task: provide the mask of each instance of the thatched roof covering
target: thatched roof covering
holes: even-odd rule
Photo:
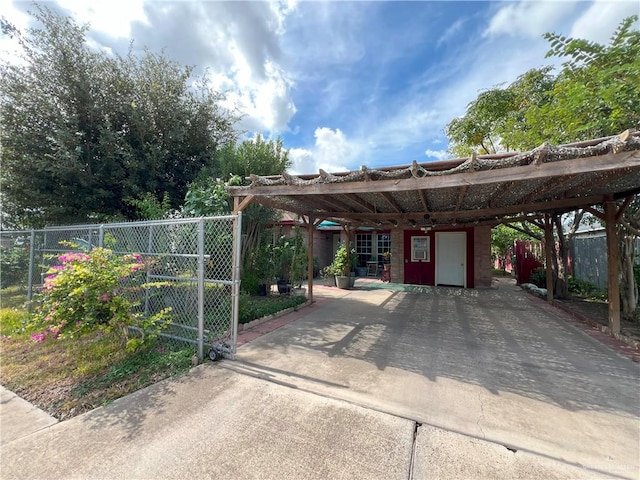
[[[357,225],[419,225],[427,215],[438,226],[490,223],[498,223],[502,218],[534,213],[561,212],[623,198],[640,192],[640,134],[628,131],[620,135],[560,146],[545,144],[528,152],[512,152],[436,162],[372,169],[364,167],[357,171],[338,173],[321,172],[311,175],[251,176],[251,186],[229,188],[234,197],[248,197],[238,208],[243,209],[249,201],[255,201],[300,214]]]

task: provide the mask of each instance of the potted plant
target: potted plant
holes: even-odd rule
[[[274,251],[274,246],[270,244],[263,244],[256,252],[252,260],[251,265],[255,273],[259,280],[258,289],[258,294],[265,297],[270,290],[276,275],[276,267]]]
[[[302,286],[302,282],[307,278],[308,262],[308,253],[300,228],[296,226],[295,235],[291,240],[290,244],[292,248],[292,253],[289,271],[289,278],[292,284],[293,288],[292,292],[297,295],[304,295],[306,291]]]
[[[331,265],[324,267],[320,272],[321,275],[324,280],[325,286],[331,287],[335,287],[336,285],[335,273]]]
[[[346,289],[350,288],[350,273],[352,268],[350,251],[347,245],[343,241],[337,250],[332,264],[332,268],[335,274],[336,284],[339,288]]]
[[[273,256],[277,280],[276,282],[279,294],[289,294],[291,290],[290,274],[292,258],[293,258],[293,249],[290,240],[282,235],[276,244],[273,248]]]

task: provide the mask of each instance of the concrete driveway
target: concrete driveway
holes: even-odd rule
[[[525,293],[508,281],[490,290],[425,288],[427,293],[355,290],[339,300],[316,309],[301,319],[241,347],[236,363],[225,363],[226,367],[285,385],[416,421],[418,453],[435,437],[425,432],[434,426],[451,434],[462,434],[468,439],[487,440],[512,452],[526,452],[542,458],[623,478],[640,478],[640,367],[564,322],[552,308]],[[427,456],[415,455],[415,472],[427,472]]]
[[[238,360],[198,366],[185,376],[164,381],[81,416],[54,425],[25,428],[24,434],[7,437],[7,416],[18,402],[3,400],[0,409],[0,478],[103,478],[362,479],[513,479],[638,478],[640,367],[572,328],[542,304],[508,284],[496,290],[427,289],[428,293],[328,289],[323,294],[341,298],[333,300],[326,298],[295,314],[300,318],[239,348]]]

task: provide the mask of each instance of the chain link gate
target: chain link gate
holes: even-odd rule
[[[206,347],[210,347],[214,357],[222,355],[232,356],[236,353],[240,282],[241,213],[227,216],[108,224],[51,227],[39,230],[13,232],[1,231],[2,256],[17,253],[13,249],[19,248],[22,256],[29,256],[23,267],[28,263],[27,296],[30,301],[34,292],[43,285],[46,271],[55,264],[57,255],[71,251],[89,252],[93,247],[105,247],[120,255],[140,254],[147,266],[145,276],[132,278],[126,286],[137,306],[138,312],[150,317],[166,307],[171,307],[172,322],[160,335],[169,341],[195,344],[201,361]],[[144,284],[162,282],[162,288],[137,288]]]

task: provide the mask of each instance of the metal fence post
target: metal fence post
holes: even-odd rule
[[[232,340],[231,344],[232,352],[235,355],[237,348],[238,322],[239,314],[239,307],[240,285],[241,279],[240,274],[242,231],[242,211],[238,212],[234,223],[233,238],[232,285]]]
[[[149,225],[149,234],[147,248],[147,254],[151,255],[152,249],[153,225]],[[145,302],[144,313],[145,317],[149,317],[149,288],[145,288]],[[149,284],[151,280],[151,271],[150,266],[147,266],[146,283]]]
[[[34,263],[35,249],[35,230],[31,230],[30,243],[30,251],[28,275],[27,308],[30,313],[31,311],[31,305],[33,286]]]
[[[101,224],[99,227],[99,231],[98,246],[102,248],[104,247],[104,224]]]
[[[204,357],[204,283],[205,271],[204,248],[205,244],[204,219],[200,218],[198,222],[198,233],[197,237],[198,241],[198,263],[197,276],[198,298],[198,357],[201,363]]]

